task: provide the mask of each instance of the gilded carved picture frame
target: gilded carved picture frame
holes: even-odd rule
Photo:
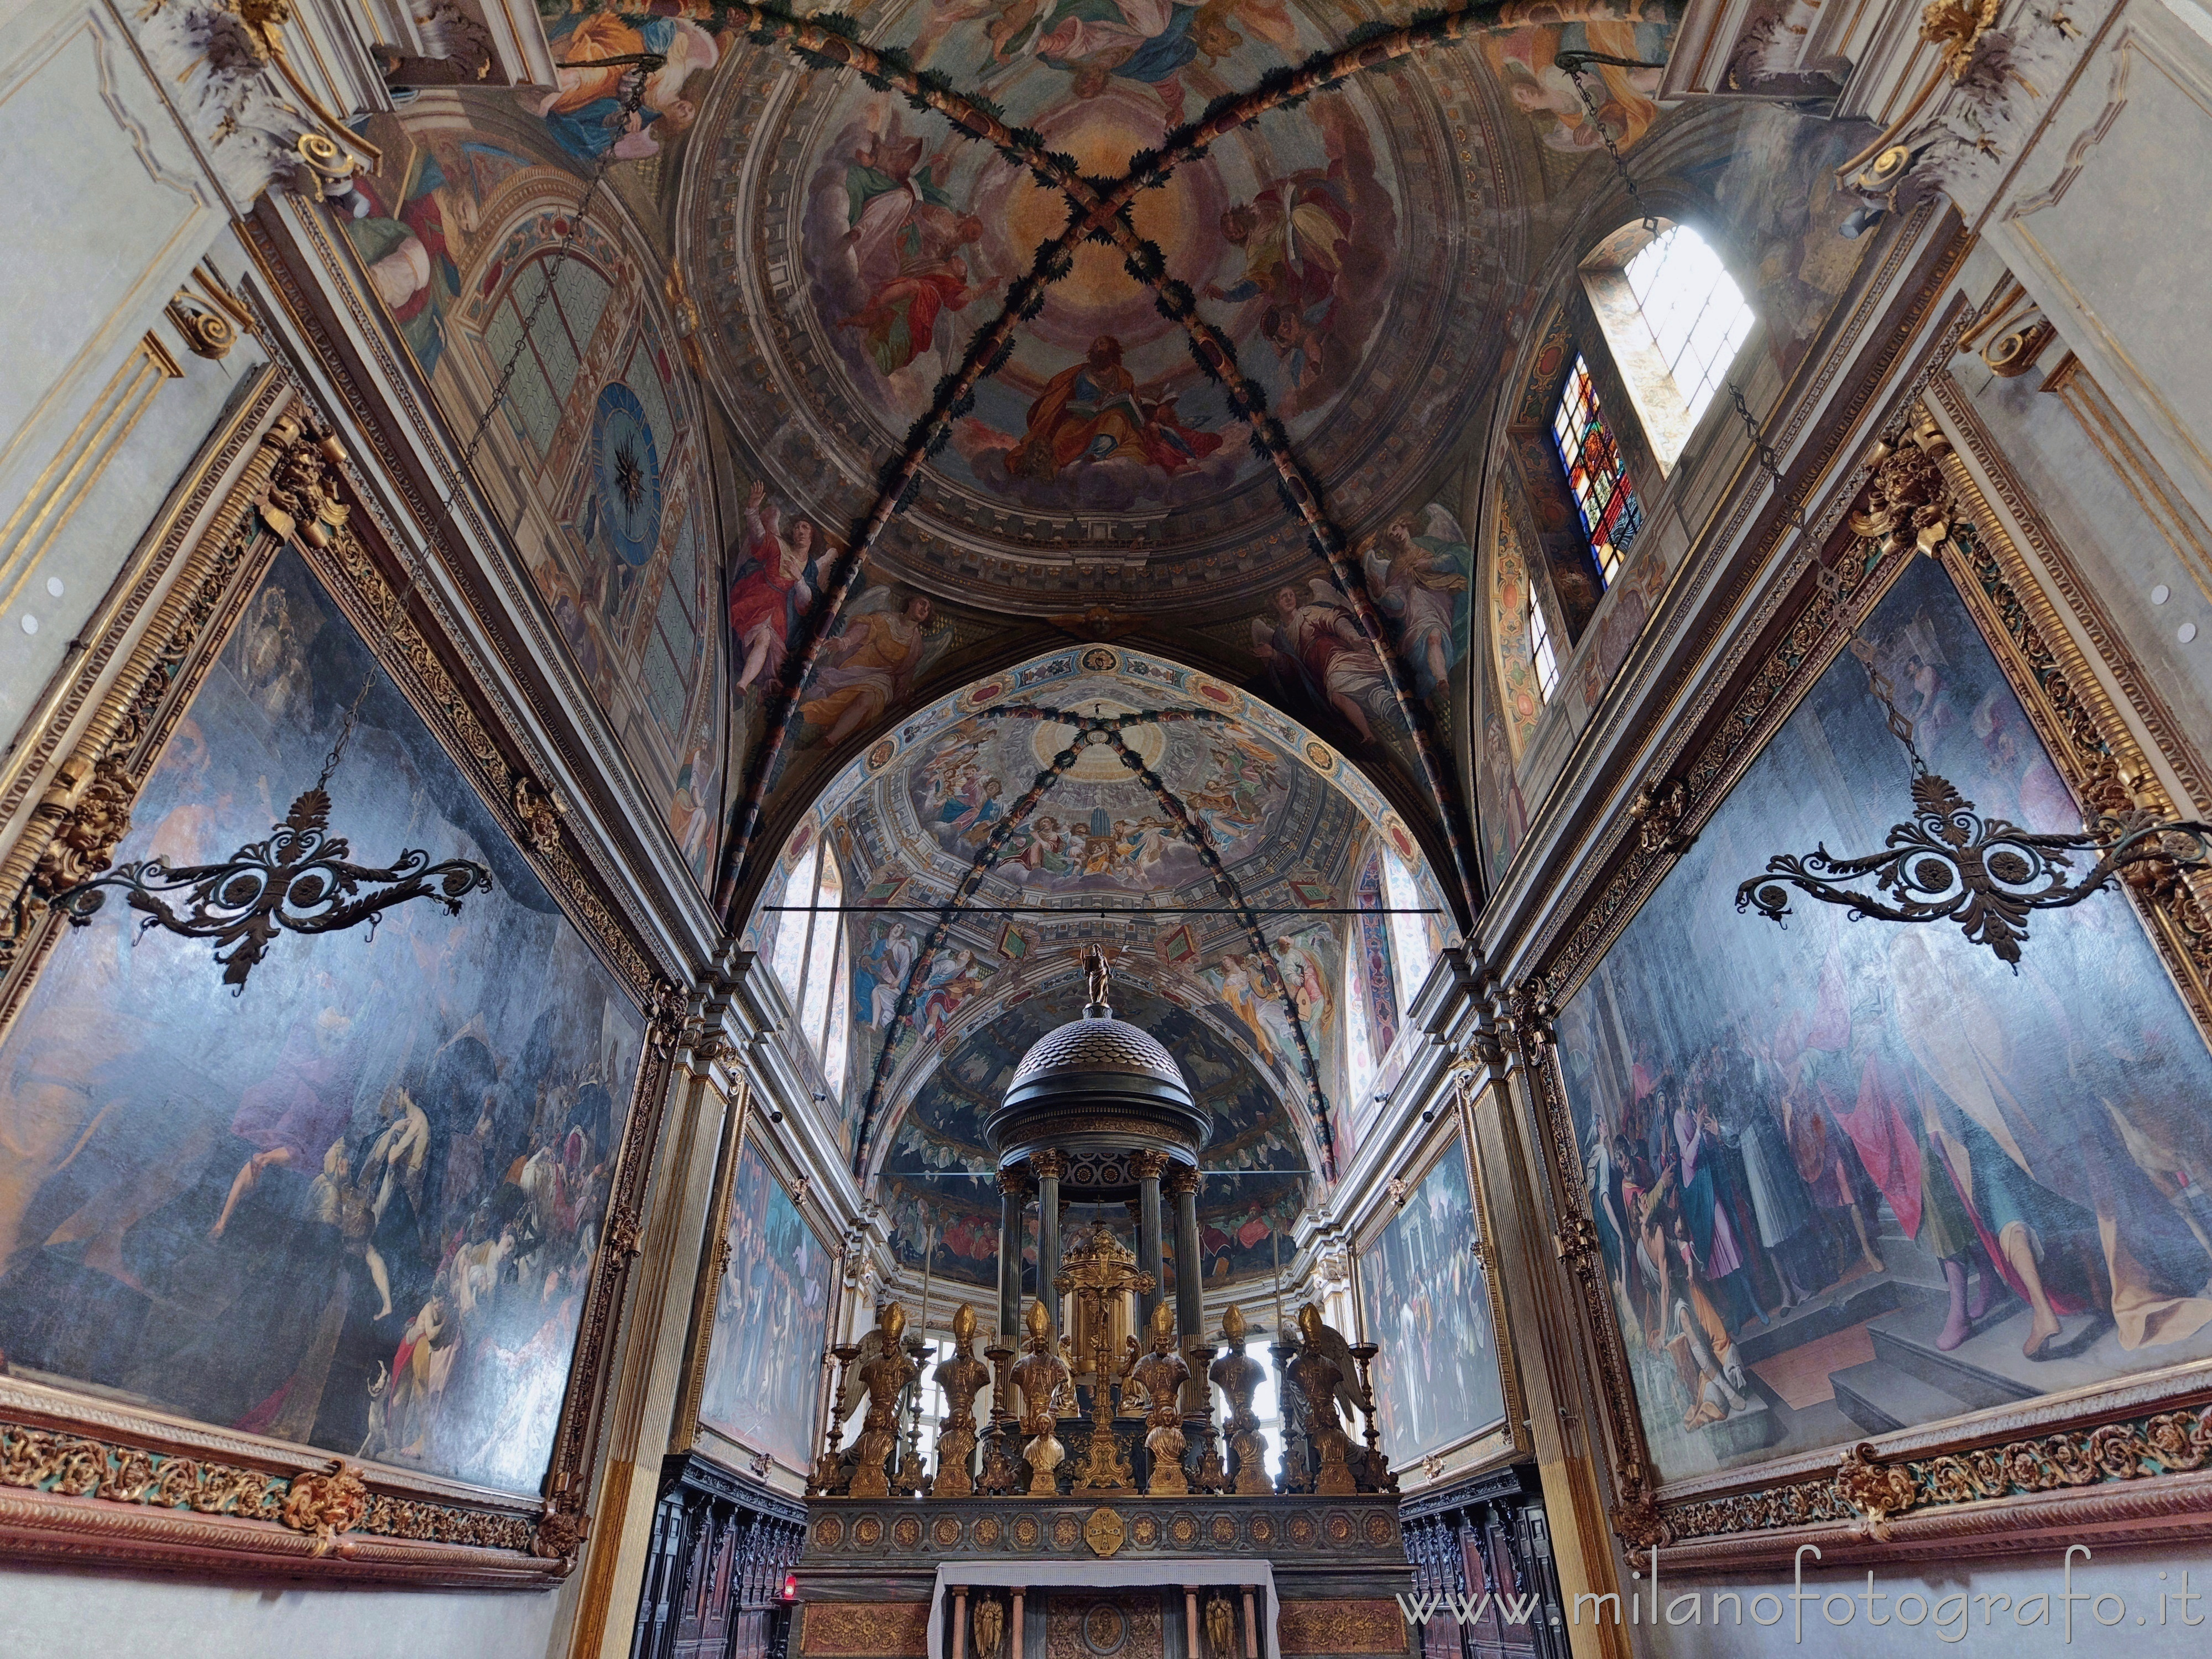
[[[1388,1354],[1395,1334],[1370,1327],[1367,1299],[1372,1270],[1368,1260],[1445,1159],[1458,1152],[1468,1188],[1474,1237],[1469,1244],[1487,1301],[1488,1333],[1497,1367],[1500,1397],[1498,1416],[1406,1456],[1391,1455],[1391,1467],[1402,1476],[1419,1470],[1421,1480],[1437,1480],[1449,1460],[1453,1478],[1529,1455],[1533,1449],[1510,1323],[1497,1291],[1499,1233],[1470,1120],[1471,1105],[1461,1077],[1449,1074],[1434,1086],[1450,1103],[1387,1187],[1393,1202],[1369,1218],[1353,1240],[1354,1297],[1364,1340],[1377,1342]],[[1384,1393],[1383,1355],[1378,1355],[1374,1369],[1377,1396]]]
[[[772,1465],[804,1481],[820,1435],[830,1326],[836,1316],[842,1258],[834,1231],[787,1156],[750,1111],[750,1083],[741,1077],[725,1121],[686,1344],[681,1401],[669,1449],[672,1453],[692,1452],[765,1480]],[[787,1380],[805,1377],[802,1395],[807,1420],[796,1449],[756,1443],[757,1437],[740,1437],[713,1419],[711,1389],[719,1370],[716,1343],[740,1338],[744,1322],[732,1325],[726,1314],[741,1310],[765,1319],[775,1297],[761,1293],[748,1300],[733,1284],[725,1309],[725,1280],[732,1270],[742,1170],[750,1158],[765,1182],[763,1204],[786,1203],[822,1266],[822,1335],[812,1353],[799,1352]],[[762,1218],[754,1217],[744,1236],[757,1237]],[[772,1378],[776,1362],[769,1359],[766,1370]]]
[[[610,1167],[606,1206],[585,1283],[541,1493],[535,1498],[204,1422],[0,1370],[0,1556],[333,1582],[511,1589],[550,1585],[572,1569],[584,1534],[613,1351],[679,1028],[681,1000],[600,867],[538,781],[519,730],[469,672],[465,657],[393,550],[400,537],[348,474],[348,459],[295,386],[272,368],[239,401],[86,631],[88,648],[24,731],[0,794],[14,810],[44,776],[45,787],[0,869],[0,1035],[15,1021],[52,952],[64,919],[46,901],[106,866],[130,826],[131,808],[262,580],[283,554],[297,554],[635,1010],[645,1034]]]
[[[1832,598],[1805,574],[1745,631],[1765,654],[1723,668],[1713,690],[1687,700],[1636,812],[1610,828],[1613,862],[1577,895],[1512,997],[1510,1030],[1520,1047],[1544,1143],[1559,1249],[1592,1361],[1613,1488],[1613,1528],[1634,1553],[1661,1546],[1672,1571],[1741,1571],[1788,1565],[1799,1544],[1818,1544],[1826,1563],[2014,1552],[2053,1528],[2084,1543],[2203,1536],[2212,1523],[2212,1362],[2190,1361],[1719,1472],[1663,1481],[1653,1460],[1599,1241],[1553,1023],[1744,774],[1843,651],[1847,640],[1921,553],[1909,537],[1863,536],[1844,527],[1845,514],[1867,507],[1878,471],[1872,460],[1853,471],[1814,523],[1840,583]],[[2156,812],[2190,817],[2201,803],[2168,798],[2128,715],[2132,715],[2185,783],[2197,775],[2197,761],[2151,696],[2118,708],[2065,621],[2072,614],[2124,694],[2143,678],[2094,610],[2056,541],[2017,498],[2007,504],[2028,528],[2057,598],[2045,588],[1983,488],[2010,490],[2009,475],[1942,367],[1967,317],[1954,316],[1883,433],[1888,447],[1941,481],[1931,499],[1947,532],[1933,550],[2074,799],[2095,801],[2118,784]],[[2212,930],[2194,877],[2128,895],[2197,1031],[2212,1030]]]
[[[680,1402],[668,1449],[672,1455],[690,1451],[698,1444],[701,1431],[698,1416],[714,1333],[718,1306],[716,1287],[727,1266],[727,1231],[730,1208],[750,1115],[752,1084],[742,1072],[734,1072],[734,1097],[723,1097],[722,1127],[686,1339]],[[706,1087],[719,1092],[711,1080]]]

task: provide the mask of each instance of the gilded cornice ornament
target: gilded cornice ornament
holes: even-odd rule
[[[527,1517],[371,1492],[362,1471],[341,1460],[291,1474],[204,1458],[163,1452],[63,1431],[0,1421],[0,1486],[125,1508],[177,1510],[228,1520],[270,1522],[313,1540],[312,1558],[347,1553],[349,1535],[365,1534],[414,1541],[461,1544],[483,1549],[530,1553],[537,1533]]]
[[[380,163],[380,151],[349,131],[343,116],[328,108],[290,61],[283,32],[292,19],[292,0],[149,0],[131,17],[138,40],[161,79],[181,91],[182,115],[206,154],[220,183],[241,211],[272,185],[313,193],[343,194],[360,165]]]

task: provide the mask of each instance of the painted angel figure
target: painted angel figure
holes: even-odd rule
[[[1389,621],[1401,656],[1413,672],[1418,692],[1426,698],[1448,684],[1450,670],[1465,654],[1468,623],[1464,602],[1474,562],[1456,519],[1442,505],[1431,502],[1425,508],[1419,530],[1408,519],[1397,519],[1364,547],[1364,572],[1376,606]]]
[[[823,730],[823,744],[831,747],[878,719],[908,690],[915,678],[951,641],[951,627],[933,624],[933,606],[927,596],[878,587],[854,603],[839,633],[829,644],[800,712],[807,724]]]
[[[906,137],[895,115],[883,130],[862,139],[846,169],[848,221],[847,237],[867,301],[840,325],[860,331],[870,361],[888,377],[936,348],[939,321],[945,310],[962,310],[983,288],[970,283],[969,261],[960,252],[981,240],[981,221],[957,209],[942,180],[950,166],[944,154],[922,160],[923,139]]]
[[[1218,965],[1200,970],[1199,977],[1212,990],[1214,999],[1226,1007],[1255,1041],[1263,1061],[1273,1066],[1278,1056],[1273,1018],[1280,1017],[1279,1004],[1272,1018],[1268,1011],[1274,1000],[1263,978],[1248,968],[1248,959],[1239,953],[1225,954]]]
[[[784,529],[778,504],[769,498],[764,483],[755,481],[744,507],[744,558],[732,585],[728,607],[732,635],[744,658],[733,690],[740,695],[763,678],[772,679],[781,670],[792,631],[811,605],[818,590],[813,526],[802,517]]]
[[[1272,616],[1252,619],[1251,634],[1254,648],[1273,684],[1274,701],[1295,713],[1302,708],[1334,711],[1364,740],[1374,740],[1374,720],[1391,702],[1388,682],[1347,602],[1326,578],[1313,578],[1305,596],[1289,585],[1275,592]]]
[[[1331,980],[1317,952],[1328,936],[1325,928],[1316,927],[1277,938],[1273,949],[1285,990],[1301,1021],[1310,1032],[1327,1025],[1333,1015],[1334,1000],[1330,990]]]

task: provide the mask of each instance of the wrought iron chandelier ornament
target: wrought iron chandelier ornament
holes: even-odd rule
[[[84,927],[104,905],[106,888],[123,890],[130,908],[142,913],[141,934],[157,927],[187,938],[214,939],[224,982],[238,996],[281,929],[310,935],[337,932],[366,921],[372,937],[381,912],[415,898],[428,897],[454,915],[465,895],[492,887],[489,870],[469,860],[455,859],[432,864],[426,851],[406,848],[389,867],[369,867],[350,862],[348,839],[326,833],[331,799],[319,783],[299,795],[269,839],[240,848],[225,863],[172,868],[158,859],[131,864],[58,894],[53,902],[72,926]]]
[[[492,888],[490,871],[472,860],[454,858],[433,864],[425,850],[404,849],[390,866],[369,867],[350,862],[349,840],[326,833],[331,802],[326,786],[341,763],[362,705],[375,681],[373,663],[312,786],[296,798],[268,840],[242,846],[224,863],[171,868],[161,858],[130,864],[55,895],[52,902],[73,927],[84,927],[104,907],[106,888],[123,890],[130,908],[142,914],[141,935],[157,927],[185,938],[214,939],[224,981],[237,997],[280,930],[310,935],[337,932],[366,921],[371,939],[385,909],[424,896],[456,915],[464,896]],[[182,895],[179,906],[163,896]]]
[[[1917,744],[1915,725],[1895,704],[1893,684],[1877,665],[1874,647],[1854,631],[1846,643],[1868,672],[1868,688],[1910,759],[1914,817],[1890,827],[1881,852],[1852,856],[1831,854],[1822,842],[1810,854],[1774,854],[1763,874],[1740,884],[1735,903],[1740,915],[1754,909],[1782,926],[1790,913],[1790,888],[1846,909],[1850,918],[1914,923],[1949,920],[2016,970],[2033,911],[2068,908],[2110,887],[2127,870],[2131,884],[2148,886],[2212,860],[2212,824],[2160,817],[2135,803],[2117,777],[2103,791],[2114,810],[2093,810],[2075,835],[2032,831],[2003,818],[1984,817],[1949,779],[1929,771]],[[1909,533],[1920,551],[1933,558],[1949,533],[1936,463],[1910,445],[1881,459],[1874,514],[1852,519],[1852,528],[1900,541]],[[1731,380],[1736,410],[1751,436],[1754,454],[1779,495],[1783,483],[1770,447]],[[1814,569],[1823,591],[1840,604],[1841,579],[1814,554]],[[1801,507],[1792,503],[1792,520],[1801,536],[1808,529]],[[2094,862],[2074,879],[2075,860],[2094,854]],[[1872,877],[1872,890],[1846,884]]]
[[[1955,921],[1970,941],[1988,945],[2002,960],[2017,968],[2032,911],[2069,908],[2103,890],[2130,866],[2160,862],[2184,868],[2202,867],[2212,854],[2212,827],[2197,821],[2166,820],[2138,808],[2093,815],[2078,835],[2028,831],[2004,819],[1984,817],[1948,779],[1918,768],[1911,783],[1915,817],[1890,829],[1881,853],[1838,858],[1820,844],[1810,855],[1778,854],[1771,859],[1765,873],[1741,884],[1735,902],[1739,914],[1755,908],[1780,925],[1790,912],[1790,887],[1847,909],[1851,917],[1902,922]],[[2069,878],[2075,858],[2094,853],[2097,860],[2077,880]],[[1875,878],[1871,893],[1839,884]]]

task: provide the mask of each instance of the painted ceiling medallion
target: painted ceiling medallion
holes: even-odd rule
[[[640,399],[627,386],[613,382],[601,391],[594,413],[591,459],[598,489],[599,527],[614,554],[632,568],[644,565],[658,546],[662,517],[661,486],[656,437]]]

